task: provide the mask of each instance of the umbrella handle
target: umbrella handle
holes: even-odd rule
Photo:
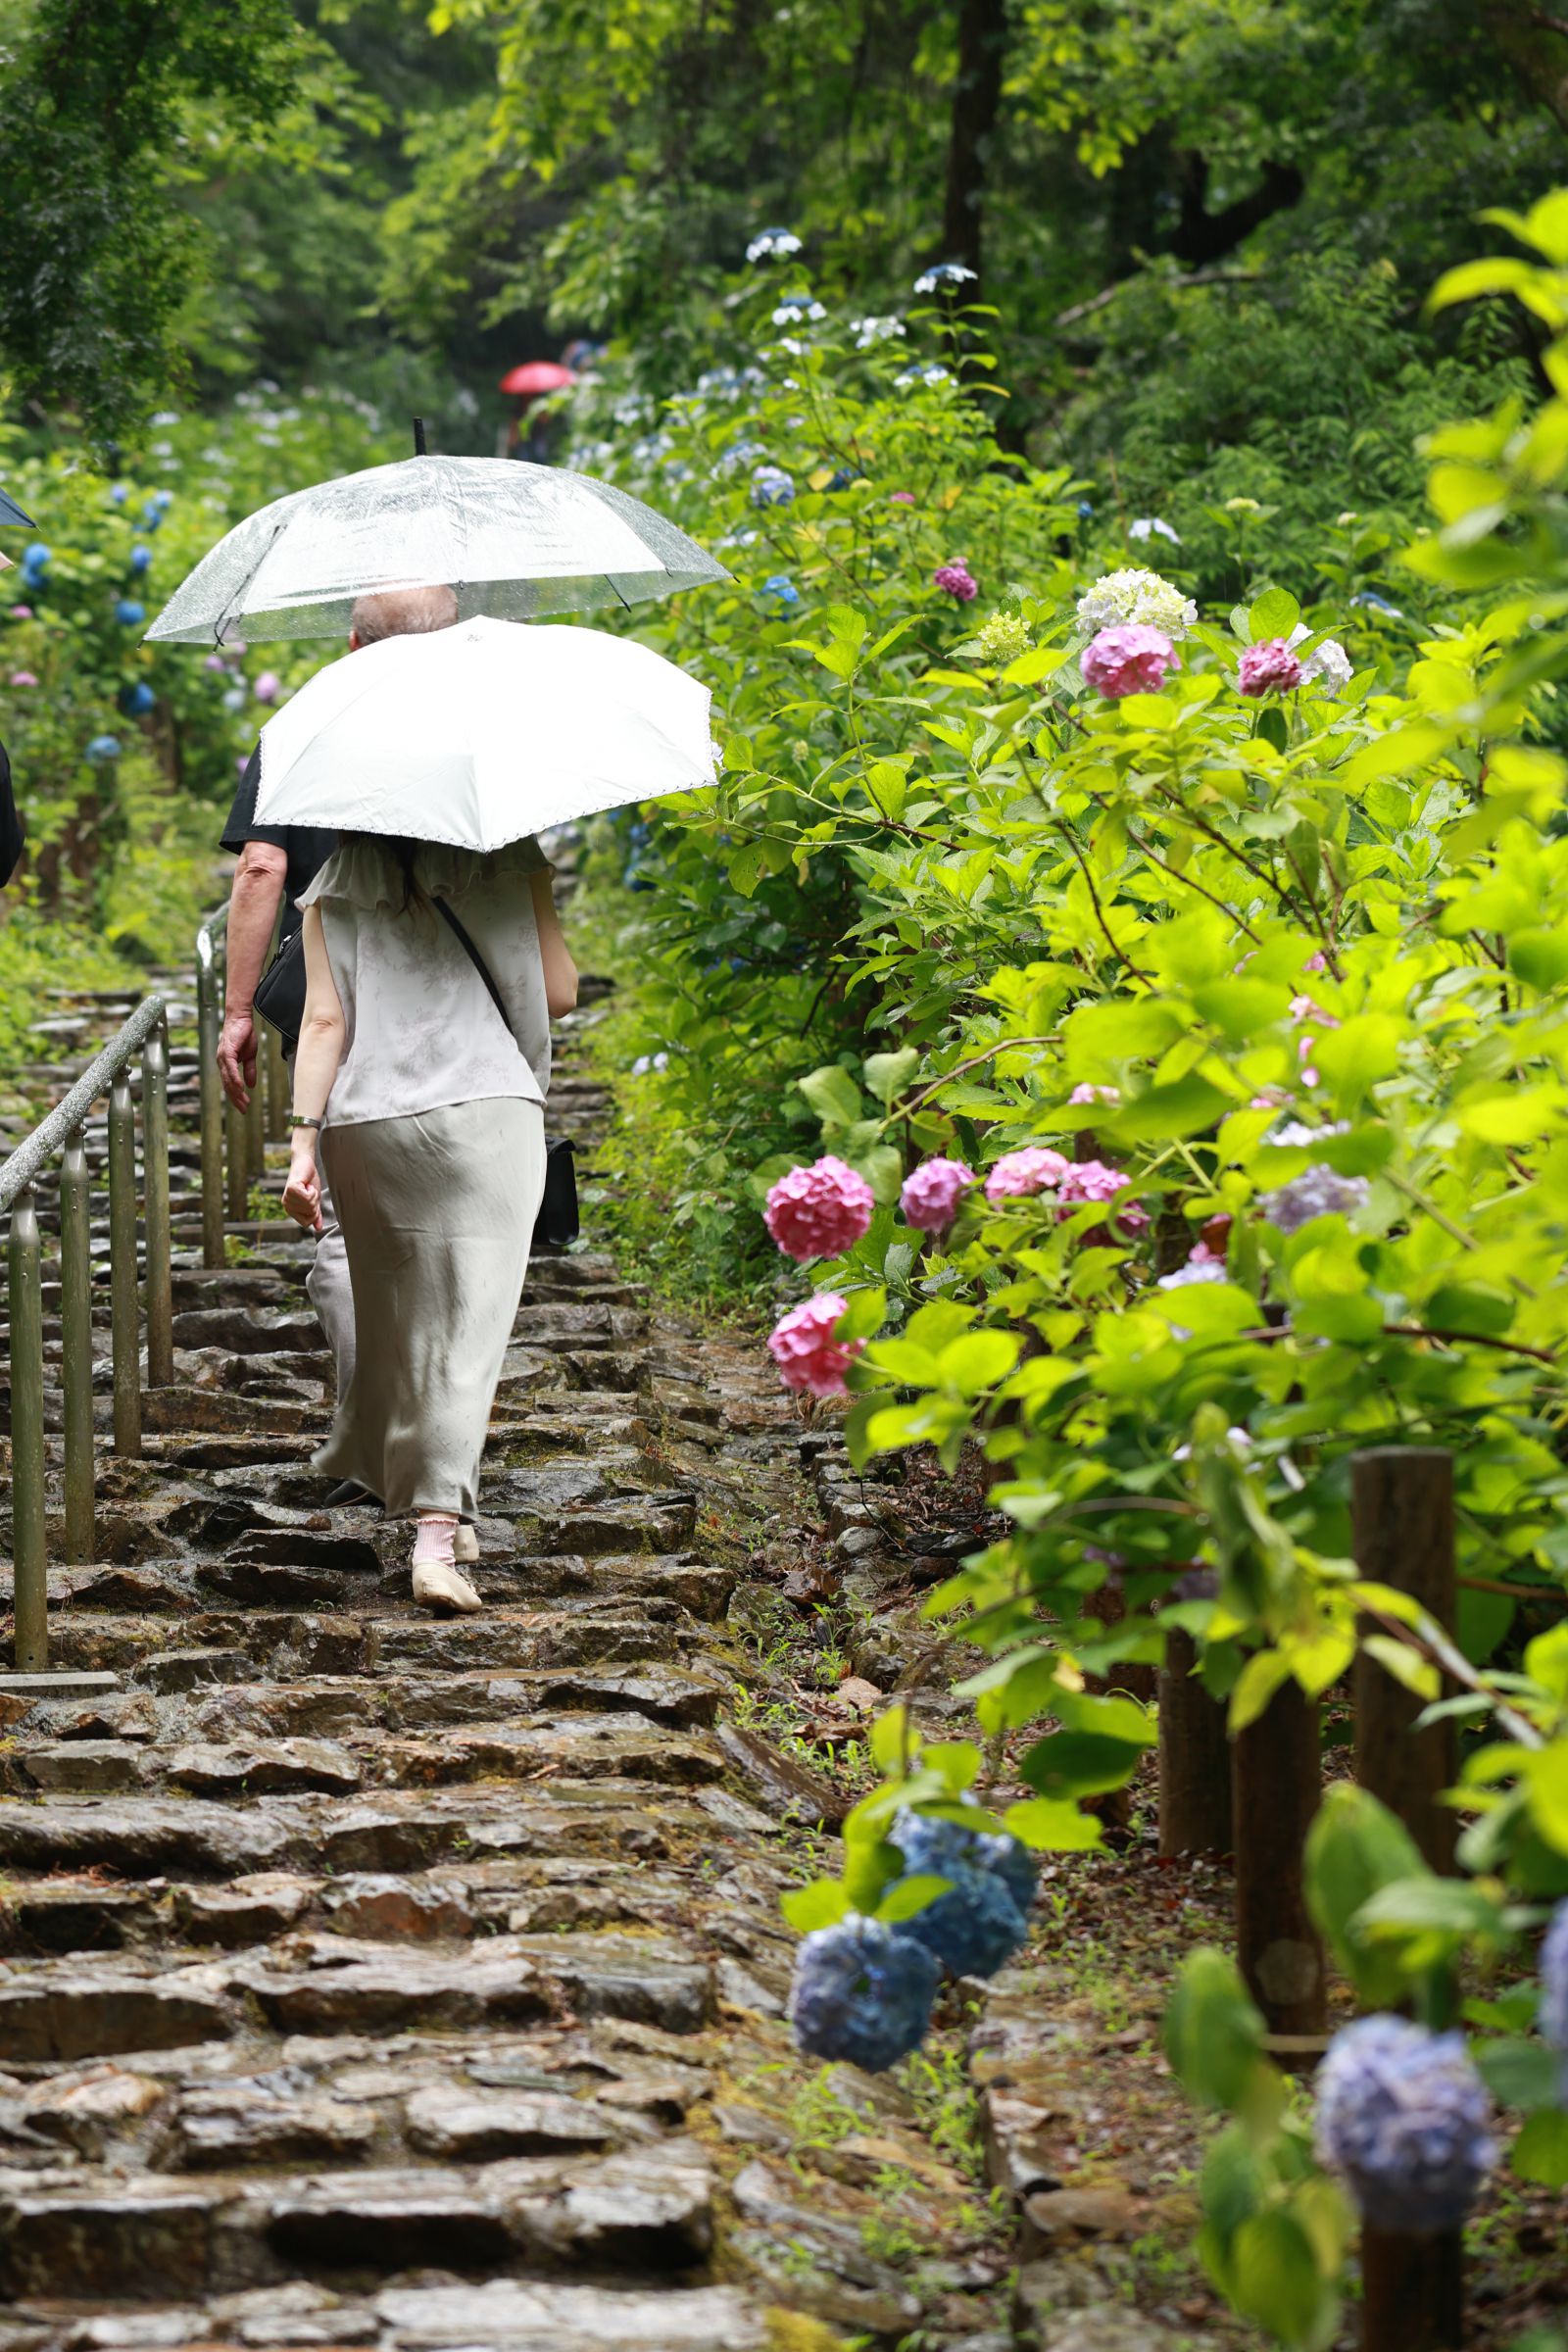
[[[413,419],[415,454],[420,457],[427,455],[424,423],[421,416],[416,416]]]

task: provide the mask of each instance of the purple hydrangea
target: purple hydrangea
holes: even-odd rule
[[[797,1953],[788,2010],[797,2045],[803,2053],[825,2060],[846,2061],[873,2073],[885,2070],[918,2045],[927,2029],[940,1975],[937,1962],[921,1943],[871,1919],[856,1915],[806,1936]]]
[[[1335,1212],[1348,1216],[1365,1203],[1369,1189],[1366,1178],[1344,1176],[1323,1163],[1314,1163],[1298,1176],[1273,1192],[1261,1196],[1259,1204],[1264,1214],[1286,1235],[1294,1234],[1314,1217]]]
[[[1026,1914],[1035,1892],[1035,1867],[1027,1851],[1015,1838],[974,1832],[941,1818],[905,1811],[897,1817],[891,1837],[906,1860],[905,1876],[936,1876],[953,1882],[950,1889],[897,1927],[897,1933],[920,1943],[956,1976],[991,1977],[1027,1938]]]
[[[901,1192],[901,1208],[908,1224],[939,1238],[949,1232],[964,1195],[978,1180],[965,1163],[943,1156],[934,1156],[920,1163],[906,1178]]]
[[[971,603],[979,593],[979,585],[968,569],[966,559],[959,557],[937,567],[932,574],[933,583],[959,603]]]
[[[1424,2233],[1456,2228],[1464,2221],[1496,2155],[1490,2100],[1459,2033],[1438,2033],[1394,2015],[1378,2015],[1355,2021],[1335,2035],[1317,2077],[1317,2145],[1320,2158],[1344,2177],[1365,2220],[1375,2228],[1394,2232]]]
[[[1302,664],[1283,639],[1274,639],[1251,644],[1243,651],[1239,662],[1238,685],[1242,696],[1252,698],[1292,691],[1300,685],[1304,674]]]
[[[1563,2059],[1561,2097],[1568,2105],[1568,1899],[1559,1903],[1549,1924],[1541,1954],[1542,1992],[1539,2013],[1540,2030],[1544,2040]]]

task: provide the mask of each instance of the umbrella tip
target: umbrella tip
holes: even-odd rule
[[[424,420],[420,416],[415,416],[413,419],[415,454],[421,457],[427,454]]]

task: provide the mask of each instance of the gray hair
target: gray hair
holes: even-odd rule
[[[363,645],[393,636],[433,632],[454,625],[460,617],[457,594],[449,585],[427,585],[364,594],[355,601],[351,615],[351,629]]]

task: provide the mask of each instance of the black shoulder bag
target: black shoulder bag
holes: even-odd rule
[[[302,924],[285,935],[253,992],[253,1010],[280,1035],[287,1049],[297,1048],[305,1011],[306,976]]]
[[[534,1247],[564,1248],[578,1238],[580,1225],[572,1141],[564,1138],[547,1139],[545,1184],[533,1236]],[[510,1019],[497,986],[476,945],[451,906],[438,897],[432,902],[473,965],[509,1034],[513,1034]]]

